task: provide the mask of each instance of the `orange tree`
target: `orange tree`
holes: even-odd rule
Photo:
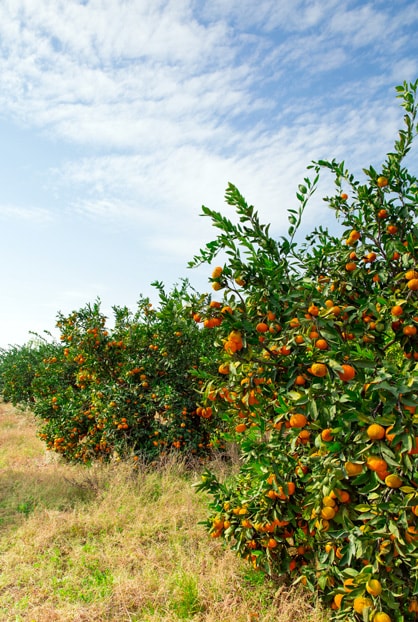
[[[187,282],[167,295],[160,283],[155,283],[159,293],[159,306],[155,309],[146,297],[139,301],[137,310],[133,313],[126,308],[114,307],[114,327],[108,328],[98,301],[66,316],[59,314],[57,325],[61,331],[61,347],[59,353],[44,359],[32,384],[34,399],[33,410],[42,422],[40,436],[50,448],[70,460],[88,463],[95,459],[125,456],[148,459],[170,450],[188,452],[198,455],[207,453],[211,447],[209,428],[214,426],[206,412],[201,416],[198,403],[201,380],[192,375],[193,368],[198,366],[204,356],[210,361],[211,341],[192,317],[191,310],[200,304],[200,297],[190,292]]]
[[[28,408],[33,405],[34,399],[32,388],[32,383],[35,376],[40,365],[58,355],[60,349],[59,344],[49,341],[38,335],[34,335],[34,339],[27,344],[22,346],[15,345],[8,348],[0,350],[0,394],[5,401],[10,402],[14,405],[19,407]]]
[[[223,537],[243,557],[268,574],[304,584],[332,608],[336,619],[373,619],[377,622],[415,618],[418,607],[417,543],[418,487],[417,459],[418,449],[417,391],[418,329],[418,234],[416,218],[418,183],[402,164],[416,134],[416,83],[397,87],[403,104],[405,125],[380,171],[365,169],[365,181],[360,183],[340,163],[320,161],[310,167],[315,174],[298,187],[299,210],[290,210],[288,237],[275,240],[233,184],[228,186],[225,201],[237,211],[235,222],[203,206],[203,212],[221,233],[189,263],[191,267],[213,261],[221,250],[226,258],[224,265],[214,268],[211,278],[214,290],[223,294],[221,320],[214,329],[219,355],[218,373],[206,377],[201,396],[228,425],[227,439],[238,444],[240,455],[239,474],[221,481],[208,469],[197,488],[211,493],[211,514],[206,523],[212,537]],[[325,199],[335,215],[342,235],[332,235],[321,226],[315,229],[301,246],[294,242],[308,200],[317,187],[320,171],[329,170],[335,178],[336,194]],[[205,324],[215,316],[212,306],[202,317]]]

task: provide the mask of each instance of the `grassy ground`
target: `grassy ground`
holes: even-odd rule
[[[0,403],[0,621],[29,622],[90,622],[125,621],[154,622],[186,620],[198,622],[324,622],[325,617],[300,593],[281,590],[266,581],[219,542],[210,539],[199,522],[205,518],[205,499],[193,491],[192,484],[198,475],[186,471],[180,463],[172,462],[156,470],[141,468],[134,474],[131,467],[121,463],[87,469],[62,463],[46,452],[36,435],[34,422],[30,415],[16,412],[11,406]]]

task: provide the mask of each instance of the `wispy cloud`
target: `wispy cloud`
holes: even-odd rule
[[[0,220],[5,220],[3,219],[31,222],[29,223],[41,225],[52,222],[54,219],[54,215],[50,210],[32,206],[22,206],[6,204],[0,204]]]
[[[38,224],[54,223],[54,236],[66,235],[68,248],[84,237],[83,226],[100,236],[116,231],[122,246],[128,238],[137,240],[136,252],[156,256],[147,269],[166,265],[166,273],[181,269],[202,244],[210,238],[209,223],[198,215],[202,203],[220,210],[228,181],[236,184],[278,236],[286,231],[286,209],[296,205],[295,191],[312,159],[336,157],[358,172],[371,161],[376,167],[390,146],[403,114],[394,100],[394,85],[418,75],[417,3],[413,0],[391,3],[376,0],[201,0],[3,0],[0,4],[0,119],[5,123],[18,124],[29,137],[34,132],[44,140],[43,168],[28,167],[0,206],[0,220],[20,223],[39,232]],[[87,265],[99,272],[99,245],[93,249],[87,240],[83,254],[90,249],[91,257],[67,275],[66,292],[101,292],[106,276],[87,282]],[[306,215],[306,227],[328,220],[323,202],[316,197]],[[50,304],[68,297],[54,291]],[[324,177],[322,188],[326,194],[332,181]]]

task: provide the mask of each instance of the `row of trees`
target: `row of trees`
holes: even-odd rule
[[[199,454],[233,442],[240,450],[239,472],[221,481],[213,471],[206,470],[197,489],[208,492],[211,500],[207,528],[213,538],[222,538],[259,570],[305,585],[333,609],[334,619],[385,621],[415,619],[418,608],[418,471],[418,422],[416,410],[418,387],[418,274],[417,179],[403,165],[417,132],[417,83],[397,87],[404,109],[404,126],[380,170],[364,169],[365,181],[357,181],[341,162],[318,161],[310,167],[311,173],[298,188],[299,210],[290,210],[288,236],[275,241],[252,207],[232,184],[227,187],[226,201],[234,210],[235,221],[206,207],[202,209],[219,233],[189,264],[213,264],[221,251],[226,260],[214,269],[209,280],[220,301],[190,292],[186,285],[167,296],[159,283],[160,306],[154,311],[144,299],[133,316],[125,309],[115,309],[115,329],[108,330],[97,304],[59,320],[61,344],[43,344],[42,364],[32,365],[31,391],[26,397],[42,423],[41,434],[48,446],[71,460],[106,459],[114,454],[151,457],[170,448]],[[306,207],[324,170],[335,177],[335,195],[325,198],[343,232],[339,237],[318,226],[300,246],[294,241]],[[2,355],[3,395],[13,397],[12,382],[18,387],[21,381],[10,363],[20,354],[14,351]]]

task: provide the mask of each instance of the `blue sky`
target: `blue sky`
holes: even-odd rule
[[[53,331],[58,310],[66,314],[100,298],[104,312],[110,315],[113,304],[134,308],[140,295],[153,295],[152,280],[164,281],[169,289],[184,276],[200,291],[208,291],[209,267],[189,271],[186,264],[214,234],[208,219],[200,217],[201,204],[224,210],[224,192],[228,182],[234,183],[278,236],[287,232],[286,209],[296,205],[295,193],[312,159],[341,158],[354,173],[371,164],[378,168],[393,143],[403,115],[395,94],[395,85],[418,78],[418,7],[416,0],[376,1],[337,0],[64,0],[2,0],[0,7],[0,182],[1,270],[0,347],[28,342],[31,332]],[[331,182],[325,178],[306,215],[306,232],[317,224],[329,225],[331,216],[321,200]],[[411,169],[417,172],[417,151],[410,156]]]

